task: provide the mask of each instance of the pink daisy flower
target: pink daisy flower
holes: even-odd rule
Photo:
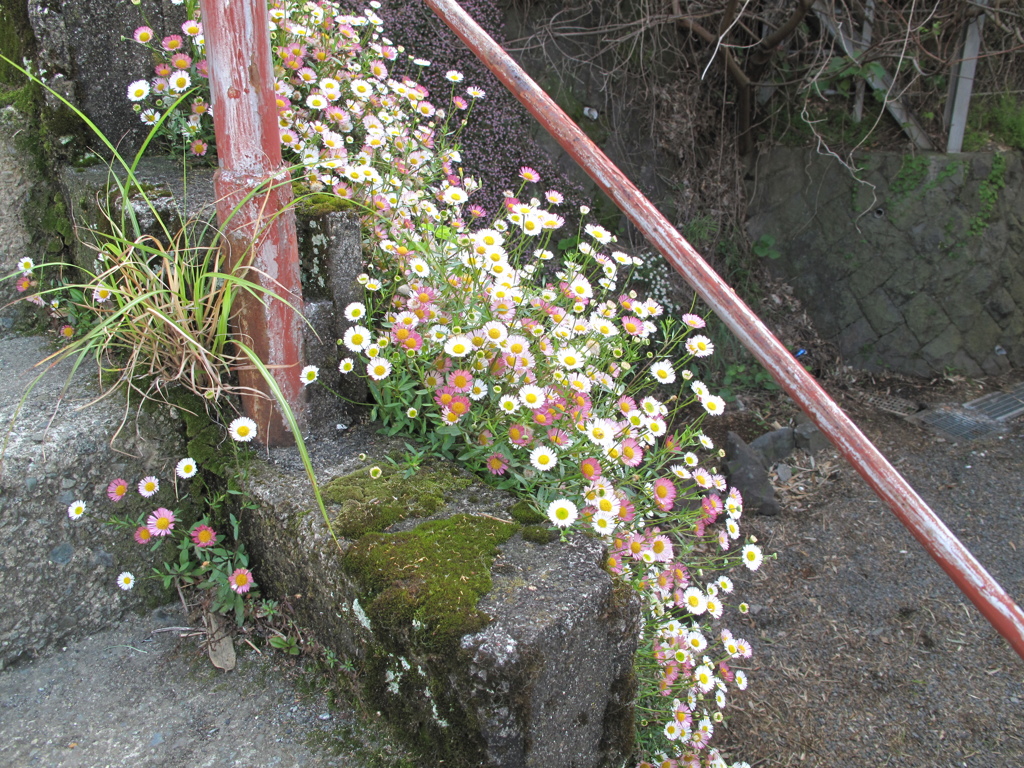
[[[139,526],[134,533],[134,540],[140,544],[147,544],[152,541],[153,537],[149,530],[146,526]]]
[[[638,467],[642,462],[644,453],[638,442],[632,438],[628,438],[621,443],[621,454],[620,459],[623,464],[629,467]]]
[[[580,465],[580,469],[581,473],[586,480],[591,481],[595,480],[601,477],[602,473],[602,469],[600,463],[597,458],[589,458],[582,461]]]
[[[535,183],[540,182],[540,176],[538,172],[532,168],[527,166],[520,167],[519,176],[525,181]]]
[[[682,321],[688,326],[695,329],[699,329],[705,327],[706,324],[703,318],[697,315],[691,314],[684,314],[682,317]]]
[[[650,548],[654,556],[655,562],[668,562],[672,560],[673,554],[673,545],[667,536],[663,535],[659,535],[654,538]]]
[[[116,502],[121,500],[126,494],[128,490],[128,485],[126,481],[122,479],[115,479],[107,486],[107,494],[109,499]]]
[[[213,529],[207,525],[200,525],[191,531],[191,541],[199,548],[216,545],[217,535]]]
[[[255,584],[250,570],[246,568],[238,568],[233,572],[229,578],[229,584],[231,589],[239,594],[246,594]]]
[[[571,441],[568,433],[564,430],[554,428],[550,428],[547,433],[548,438],[552,444],[561,447],[565,447],[569,445]]]
[[[192,63],[191,57],[182,52],[174,53],[170,58],[171,66],[177,69],[188,69]]]
[[[138,486],[138,491],[144,498],[149,498],[155,495],[159,490],[159,482],[157,478],[153,476],[148,476],[140,480]]]
[[[170,534],[173,529],[176,519],[172,511],[165,508],[157,508],[147,519],[147,529],[152,536],[162,537]]]
[[[504,474],[508,466],[508,461],[504,455],[500,453],[495,453],[487,458],[486,465],[491,474],[498,476]]]
[[[474,377],[470,371],[460,369],[449,372],[446,378],[446,384],[457,393],[465,393],[470,391],[474,382]]]
[[[509,439],[513,444],[521,447],[529,445],[533,437],[532,430],[527,426],[519,424],[514,424],[509,427],[508,432]]]
[[[654,482],[653,489],[654,500],[658,507],[663,511],[671,511],[676,495],[676,489],[672,481],[666,478],[659,478]]]
[[[161,44],[163,49],[168,52],[170,52],[181,49],[184,43],[182,37],[178,35],[169,35],[163,39]]]

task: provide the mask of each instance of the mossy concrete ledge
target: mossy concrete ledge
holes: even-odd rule
[[[578,535],[566,543],[537,544],[523,538],[523,526],[510,515],[513,499],[482,485],[450,464],[430,464],[409,475],[384,461],[360,461],[358,453],[381,454],[370,427],[358,427],[339,440],[314,442],[312,454],[338,543],[332,539],[295,452],[280,448],[252,466],[245,488],[259,505],[243,519],[243,531],[264,595],[290,599],[300,624],[331,650],[353,661],[362,698],[392,721],[429,760],[448,766],[596,768],[622,765],[633,746],[633,656],[638,638],[639,606],[630,589],[617,585],[602,567],[604,549],[598,540]],[[371,478],[368,464],[380,465],[382,477]]]

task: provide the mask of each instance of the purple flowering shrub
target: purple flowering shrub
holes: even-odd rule
[[[462,70],[468,81],[478,84],[487,94],[487,109],[479,112],[471,119],[462,138],[463,165],[467,172],[480,178],[484,183],[476,202],[489,210],[496,210],[501,201],[498,192],[516,175],[525,158],[538,170],[548,184],[560,190],[574,206],[585,202],[582,190],[576,182],[567,177],[531,137],[529,128],[535,120],[525,108],[486,67],[425,4],[384,0],[379,11],[391,39],[413,52],[428,52],[433,66],[423,73],[422,82],[433,92],[445,92],[443,73],[452,69]],[[466,0],[459,4],[497,43],[505,44],[503,10],[495,0]]]

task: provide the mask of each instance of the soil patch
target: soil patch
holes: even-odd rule
[[[1018,768],[1024,764],[1024,664],[838,453],[830,450],[815,457],[797,454],[772,475],[784,510],[777,518],[745,517],[745,528],[779,559],[737,579],[737,592],[752,605],[749,615],[732,630],[754,643],[750,689],[734,698],[720,747],[755,766],[888,766]],[[940,517],[1019,604],[1024,600],[1024,424],[1019,417],[1005,435],[957,443],[904,419],[861,404],[852,396],[860,392],[892,395],[920,403],[961,403],[1020,380],[1020,376],[977,382],[957,376],[929,381],[848,373],[827,384],[845,409]],[[761,402],[763,421],[784,420],[791,405]],[[715,430],[733,429],[727,413]],[[738,414],[740,426],[750,417]]]

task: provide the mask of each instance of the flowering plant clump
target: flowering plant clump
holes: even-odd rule
[[[451,88],[441,104],[411,75],[430,62],[407,56],[384,36],[377,2],[360,15],[344,12],[331,2],[299,3],[276,0],[270,4],[282,146],[309,188],[331,191],[363,211],[371,257],[360,279],[365,299],[347,306],[340,373],[365,377],[386,430],[419,437],[436,454],[459,460],[500,486],[530,498],[564,538],[577,532],[600,537],[608,544],[608,569],[643,594],[646,617],[639,668],[646,683],[636,703],[644,721],[658,725],[641,736],[645,756],[666,765],[726,765],[710,742],[732,689],[745,689],[750,645],[719,624],[733,601],[729,567],[758,568],[764,555],[754,540],[740,541],[741,498],[718,471],[719,452],[699,428],[702,418],[721,414],[725,403],[697,378],[696,363],[714,352],[699,314],[668,315],[662,305],[623,286],[640,259],[617,248],[612,233],[584,218],[579,230],[556,241],[568,214],[562,192],[546,188],[534,168],[522,166],[516,189],[503,190],[501,208],[490,213],[471,201],[480,184],[462,172],[457,141],[473,103],[486,95],[453,70],[444,75]],[[131,84],[144,121],[155,121],[205,76],[200,18],[191,8],[185,38],[168,37],[156,49],[151,31],[135,37],[161,55],[155,80]],[[242,563],[229,573],[226,584],[238,597],[251,587],[251,575]],[[234,440],[250,440],[253,425],[237,419],[230,428]],[[306,369],[302,383],[314,387],[328,379],[324,371]],[[188,124],[200,127],[209,107],[194,111]],[[177,53],[188,41],[194,54]]]
[[[154,504],[170,493],[161,493],[159,478],[150,475],[139,481],[136,489],[138,496],[133,505],[141,511],[110,517],[110,523],[131,530],[135,543],[148,546],[154,551],[178,551],[160,570],[155,568],[152,577],[162,582],[165,589],[172,586],[191,587],[208,595],[207,607],[211,612],[234,613],[239,626],[249,612],[250,599],[258,596],[244,546],[238,539],[238,518],[230,512],[222,521],[227,533],[217,530],[212,523],[225,517],[221,509],[230,491],[205,500],[210,512],[191,525],[183,525],[178,511]],[[110,501],[119,503],[134,496],[125,480],[118,478],[109,483],[107,493]],[[186,456],[176,464],[176,474],[182,481],[194,477],[199,470],[194,460]],[[118,586],[124,590],[132,590],[137,579],[133,574],[126,572],[118,576]]]

